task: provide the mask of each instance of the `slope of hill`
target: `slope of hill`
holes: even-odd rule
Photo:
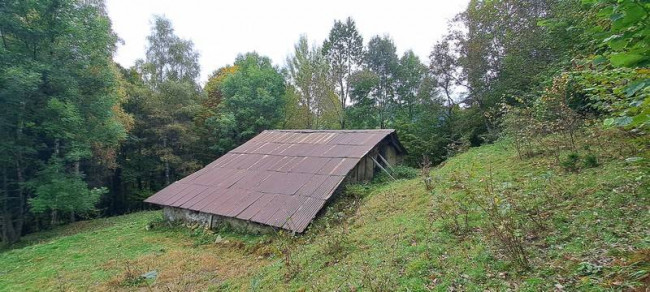
[[[465,290],[619,290],[648,288],[650,264],[650,204],[648,153],[625,139],[620,137],[588,148],[581,144],[579,154],[542,155],[520,159],[507,140],[470,150],[451,159],[431,172],[432,190],[426,190],[421,178],[364,186],[353,186],[312,225],[306,235],[294,237],[287,234],[259,236],[244,235],[225,230],[214,232],[169,225],[160,220],[160,211],[144,212],[112,218],[93,220],[26,237],[21,246],[0,253],[0,290],[148,290],[246,290],[253,291],[318,290],[367,291],[408,290],[460,291]]]

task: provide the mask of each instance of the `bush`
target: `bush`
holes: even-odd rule
[[[442,194],[437,196],[435,200],[436,202],[432,215],[441,222],[443,229],[455,235],[464,236],[471,232],[469,218],[470,213],[475,211],[468,197],[468,190],[465,182],[469,179],[469,175],[454,172],[451,176],[450,179],[451,186]]]
[[[390,176],[385,172],[383,170],[376,174],[373,179],[373,183],[383,183],[392,181],[392,177],[397,180],[402,179],[412,179],[418,177],[419,170],[414,168],[403,165],[397,165],[390,168],[385,168],[390,172]]]
[[[587,168],[597,167],[599,165],[598,160],[596,155],[590,153],[585,156],[584,162],[584,166]]]
[[[420,163],[421,170],[420,168],[420,174],[422,177],[423,183],[425,184],[425,188],[428,192],[429,191],[433,190],[434,186],[433,184],[433,180],[431,176],[431,163],[428,157],[429,156],[423,155],[423,159]]]
[[[412,179],[417,177],[419,172],[418,169],[402,165],[398,165],[393,168],[392,176],[396,179]]]
[[[529,256],[527,243],[525,237],[531,230],[533,214],[536,210],[530,213],[524,205],[527,201],[523,199],[522,193],[517,192],[517,188],[509,184],[496,184],[491,175],[480,179],[480,186],[469,183],[475,179],[470,173],[452,173],[450,180],[451,184],[447,192],[436,198],[433,212],[441,221],[445,230],[459,236],[466,236],[473,232],[477,231],[485,238],[495,243],[503,253],[515,264],[521,268],[525,269],[529,267]],[[480,214],[482,218],[476,221],[475,214]],[[477,228],[471,228],[477,224]]]
[[[561,161],[560,164],[564,169],[568,171],[575,172],[579,169],[578,164],[580,160],[580,158],[579,154],[575,153],[572,153],[568,154],[567,158]]]
[[[345,196],[356,200],[364,198],[371,190],[370,186],[366,184],[349,184],[345,186],[345,193],[344,191]]]

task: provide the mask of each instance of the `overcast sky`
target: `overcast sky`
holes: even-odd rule
[[[291,0],[266,1],[262,0],[215,1],[203,0],[107,0],[107,8],[115,31],[124,43],[119,46],[114,60],[128,68],[145,55],[146,37],[150,31],[152,15],[163,15],[171,20],[177,35],[185,39],[191,39],[200,55],[201,81],[205,81],[209,73],[225,65],[232,63],[238,54],[253,51],[270,57],[276,65],[284,65],[286,58],[292,51],[301,34],[307,35],[310,42],[321,44],[328,34],[335,20],[351,17],[356,21],[357,28],[363,36],[365,45],[372,36],[388,34],[392,37],[400,54],[410,48],[425,62],[433,44],[446,32],[448,20],[466,7],[468,0],[444,0],[414,1],[410,0],[386,1],[323,0],[319,1]]]

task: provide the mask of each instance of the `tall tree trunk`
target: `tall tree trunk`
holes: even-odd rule
[[[25,182],[23,175],[23,170],[21,166],[22,156],[18,155],[19,156],[16,162],[17,179],[18,185],[17,192],[18,190],[18,196],[17,198],[18,202],[18,206],[17,210],[18,210],[16,219],[14,220],[15,224],[13,227],[15,235],[17,241],[22,234],[22,232],[24,221],[25,205],[26,201],[23,186]]]
[[[2,210],[2,214],[0,214],[2,222],[1,225],[2,228],[0,238],[3,244],[10,244],[16,241],[17,237],[14,229],[12,220],[13,216],[9,207],[9,186],[7,174],[7,169],[3,169],[3,175]]]
[[[51,212],[51,225],[54,226],[58,224],[58,214],[57,210],[53,209]]]
[[[81,175],[80,170],[80,161],[78,160],[77,159],[74,163],[74,172],[76,176],[80,176]],[[70,222],[75,222],[75,209],[71,210],[71,211],[69,215],[70,217]]]
[[[343,77],[341,77],[340,81],[339,79],[339,84],[341,88],[341,97],[340,95],[341,103],[341,110],[340,123],[341,129],[345,129],[345,105],[346,99],[345,90],[343,86]]]
[[[17,150],[15,157],[15,165],[17,184],[17,207],[16,218],[10,221],[10,225],[12,225],[14,236],[13,240],[17,241],[21,237],[24,221],[24,217],[26,200],[24,191],[23,187],[25,182],[23,174],[24,171],[23,166],[22,152]],[[16,140],[19,144],[22,140],[24,123],[21,115],[18,121],[16,131]],[[25,112],[25,103],[23,103],[21,108],[21,112]]]
[[[9,48],[7,46],[5,34],[1,31],[0,32],[0,36],[2,39],[2,41],[4,49],[5,49]]]
[[[170,184],[170,166],[167,158],[164,159],[165,174],[165,178],[166,186]],[[163,148],[167,149],[167,139],[165,136],[163,139]]]

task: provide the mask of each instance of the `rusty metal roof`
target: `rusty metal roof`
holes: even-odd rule
[[[269,130],[263,132],[249,141],[224,155],[200,170],[172,184],[148,198],[145,202],[159,205],[176,207],[246,220],[302,233],[348,174],[365,155],[382,140],[389,136],[395,141],[394,130]]]

